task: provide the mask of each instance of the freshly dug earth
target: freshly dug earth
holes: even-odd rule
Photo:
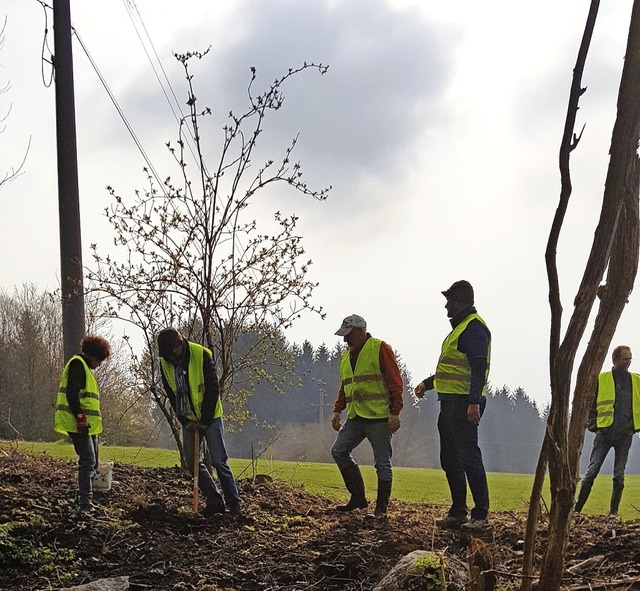
[[[465,564],[471,536],[465,533],[439,530],[434,525],[444,508],[392,500],[388,521],[382,523],[366,518],[364,510],[345,515],[335,512],[330,500],[265,476],[238,480],[245,513],[239,518],[226,513],[210,519],[191,512],[191,480],[178,468],[151,469],[117,464],[114,469],[112,491],[95,495],[100,510],[90,516],[78,513],[73,504],[76,474],[76,465],[42,455],[32,456],[0,450],[0,590],[53,590],[110,577],[129,576],[131,590],[236,591],[313,589],[351,591],[373,589],[403,555],[420,548],[444,554],[445,565]],[[603,517],[585,519],[572,527],[565,582],[568,589],[611,588],[614,581],[626,581],[628,589],[640,587],[640,524]],[[518,513],[491,513],[492,528],[480,536],[494,557],[498,589],[518,589],[526,515]],[[544,531],[538,534],[538,565],[544,542]]]

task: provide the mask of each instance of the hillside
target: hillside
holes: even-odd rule
[[[83,517],[76,512],[71,502],[75,485],[75,464],[40,456],[0,451],[0,589],[17,591],[57,589],[108,577],[129,576],[131,590],[214,591],[220,589],[240,591],[309,589],[354,591],[371,590],[403,555],[420,548],[444,553],[447,565],[465,561],[469,535],[435,529],[434,523],[442,508],[392,501],[389,520],[381,524],[365,519],[362,513],[343,516],[333,511],[331,501],[266,477],[238,481],[246,512],[240,519],[227,514],[212,519],[191,513],[190,484],[178,468],[149,469],[128,465],[115,465],[112,491],[95,496],[101,508],[95,516]],[[572,529],[567,576],[567,588],[611,588],[615,580],[640,581],[640,526],[636,523],[601,518],[586,519]],[[492,514],[493,529],[482,536],[494,555],[499,589],[517,589],[525,515],[513,513]],[[589,557],[591,566],[578,566]]]

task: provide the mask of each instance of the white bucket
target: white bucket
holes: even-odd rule
[[[110,491],[112,482],[112,472],[114,464],[113,460],[108,462],[100,462],[92,481],[92,485],[93,491],[100,492],[105,492]]]

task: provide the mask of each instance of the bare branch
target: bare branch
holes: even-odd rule
[[[202,140],[213,110],[199,107],[189,60],[203,58],[208,52],[175,55],[184,68],[189,112],[180,123],[177,144],[166,143],[180,174],[178,183],[167,177],[161,192],[148,172],[146,188],[127,199],[109,188],[113,201],[105,214],[114,231],[114,244],[120,253],[117,258],[101,255],[96,244],[92,245],[94,270],[88,270],[88,278],[106,300],[109,315],[127,320],[144,332],[149,353],[154,350],[154,338],[160,328],[170,325],[183,329],[191,339],[201,341],[213,351],[218,364],[221,393],[238,423],[246,419],[245,401],[258,381],[272,381],[276,388],[283,369],[291,365],[283,332],[304,313],[324,314],[311,300],[316,284],[307,278],[311,262],[306,258],[301,236],[296,235],[297,217],[275,212],[272,221],[251,219],[249,209],[262,189],[279,184],[316,199],[325,200],[330,189],[313,190],[304,182],[300,164],[291,159],[298,140],[296,136],[279,160],[267,160],[252,173],[252,159],[267,115],[283,106],[283,84],[308,69],[326,73],[326,65],[307,64],[290,70],[258,95],[253,90],[257,72],[253,69],[248,87],[249,107],[240,117],[230,113],[222,129],[221,149],[214,168],[209,167]],[[160,408],[163,391],[157,387],[157,367],[139,369]],[[196,167],[188,167],[189,151],[195,155]],[[144,359],[148,367],[154,358],[152,354]]]

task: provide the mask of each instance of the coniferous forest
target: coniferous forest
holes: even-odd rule
[[[333,462],[329,451],[336,434],[330,426],[330,418],[339,383],[339,362],[342,350],[338,343],[331,350],[324,344],[304,344],[286,344],[290,369],[274,379],[255,382],[241,410],[232,414],[243,417],[242,421],[226,421],[227,450],[232,457],[261,457],[288,461]],[[63,363],[61,325],[58,300],[54,296],[26,284],[12,294],[0,293],[0,439],[14,439],[52,441],[57,438],[52,429],[55,396]],[[113,349],[111,361],[98,371],[105,428],[102,444],[172,448],[174,443],[165,419],[150,396],[149,387],[130,375],[135,354],[127,340],[110,335]],[[480,429],[480,442],[487,471],[534,473],[545,426],[545,412],[519,388],[491,386],[489,390],[487,407]],[[401,429],[394,437],[394,464],[399,466],[439,468],[439,443],[437,429],[438,402],[433,391],[419,401],[411,394],[416,382],[426,376],[411,377],[407,373],[398,354],[406,385]],[[640,450],[637,441],[632,447],[626,473],[640,473]],[[355,452],[356,460],[371,464],[370,446],[362,445]],[[593,435],[587,432],[582,459],[582,473],[586,467]],[[603,473],[611,472],[612,457],[603,465]],[[108,326],[97,324],[95,331],[108,334]]]

